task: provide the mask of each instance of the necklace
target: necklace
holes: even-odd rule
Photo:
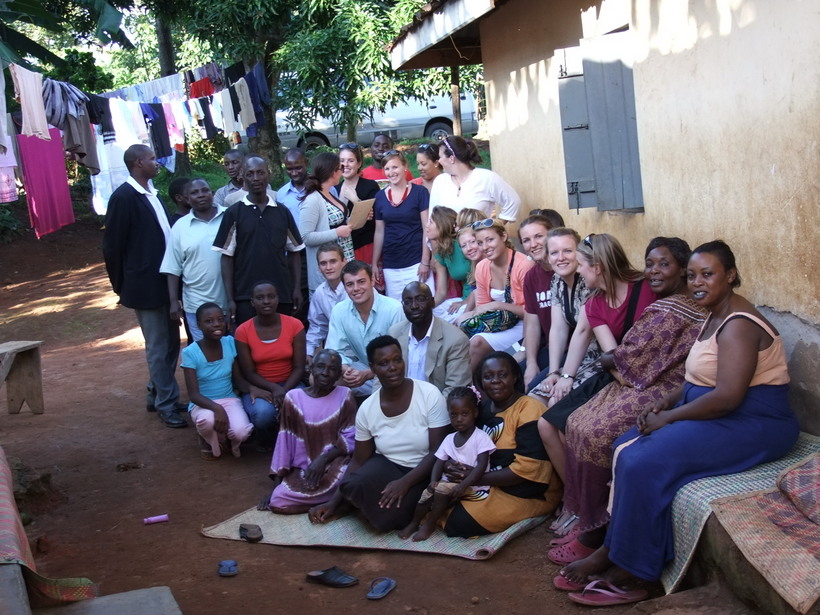
[[[457,197],[460,197],[460,194],[463,182],[466,181],[472,172],[471,168],[470,171],[465,175],[463,179],[458,176],[454,174],[451,176],[453,180],[457,187]]]
[[[407,197],[409,193],[410,189],[410,184],[407,184],[404,192],[401,198],[398,202],[395,202],[393,198],[392,188],[387,188],[387,196],[390,203],[393,207],[397,207],[401,205],[401,204]]]

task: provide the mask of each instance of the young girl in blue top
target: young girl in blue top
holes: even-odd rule
[[[239,373],[234,338],[226,334],[227,326],[223,312],[217,304],[209,302],[199,307],[196,312],[197,323],[203,334],[204,338],[182,350],[182,366],[187,390],[190,398],[189,413],[201,438],[208,445],[200,453],[203,459],[215,459],[221,456],[222,451],[227,449],[229,441],[233,456],[240,457],[240,444],[250,436],[253,427],[234,389],[234,382],[242,389],[247,388],[247,384]]]

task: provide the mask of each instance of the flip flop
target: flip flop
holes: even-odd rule
[[[564,536],[552,539],[549,543],[549,547],[555,547],[570,543],[581,533],[579,527],[581,527],[577,524],[573,526],[569,533]]]
[[[219,576],[226,577],[230,577],[235,576],[238,572],[238,565],[236,561],[232,560],[224,560],[219,562],[218,567],[218,572]]]
[[[548,559],[554,563],[563,565],[572,563],[585,558],[594,553],[597,549],[585,546],[576,539],[566,544],[555,547],[549,550],[547,554]]]
[[[635,603],[648,599],[648,592],[642,589],[630,590],[622,589],[604,580],[596,580],[591,582],[580,592],[569,593],[568,597],[576,603],[591,606],[612,606]]]
[[[583,590],[587,584],[585,583],[577,583],[568,579],[560,574],[553,578],[553,584],[555,588],[562,591],[575,592]]]
[[[388,577],[378,577],[371,583],[370,590],[366,595],[367,599],[374,600],[382,599],[383,598],[394,589],[395,589],[397,585],[396,581]]]
[[[358,584],[358,579],[335,566],[325,570],[310,571],[305,575],[308,582],[320,584],[334,588],[341,588],[348,587]]]
[[[554,530],[555,537],[561,538],[567,536],[573,530],[578,526],[579,518],[576,514],[571,514],[567,519],[567,520]]]
[[[565,511],[561,510],[556,516],[552,522],[549,527],[549,531],[553,532],[559,528],[566,521],[565,516]]]
[[[260,527],[255,524],[240,524],[239,531],[240,538],[250,543],[255,543],[261,541],[263,537],[263,534]]]

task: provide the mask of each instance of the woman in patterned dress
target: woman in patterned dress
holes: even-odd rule
[[[647,246],[645,258],[645,278],[659,299],[650,305],[615,350],[601,355],[601,363],[616,373],[616,380],[608,385],[569,417],[566,432],[567,441],[564,498],[564,511],[579,518],[571,539],[564,545],[555,545],[549,556],[558,563],[569,563],[601,545],[609,517],[607,510],[611,472],[612,442],[633,426],[641,410],[683,384],[685,361],[705,317],[705,311],[691,298],[686,285],[686,267],[690,253],[689,244],[678,238],[655,237]]]

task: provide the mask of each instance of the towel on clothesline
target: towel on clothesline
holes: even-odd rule
[[[44,140],[50,140],[48,124],[46,116],[42,92],[42,75],[24,68],[15,64],[10,64],[9,69],[13,79],[15,96],[20,102],[22,109],[22,135],[27,136],[36,136]]]

